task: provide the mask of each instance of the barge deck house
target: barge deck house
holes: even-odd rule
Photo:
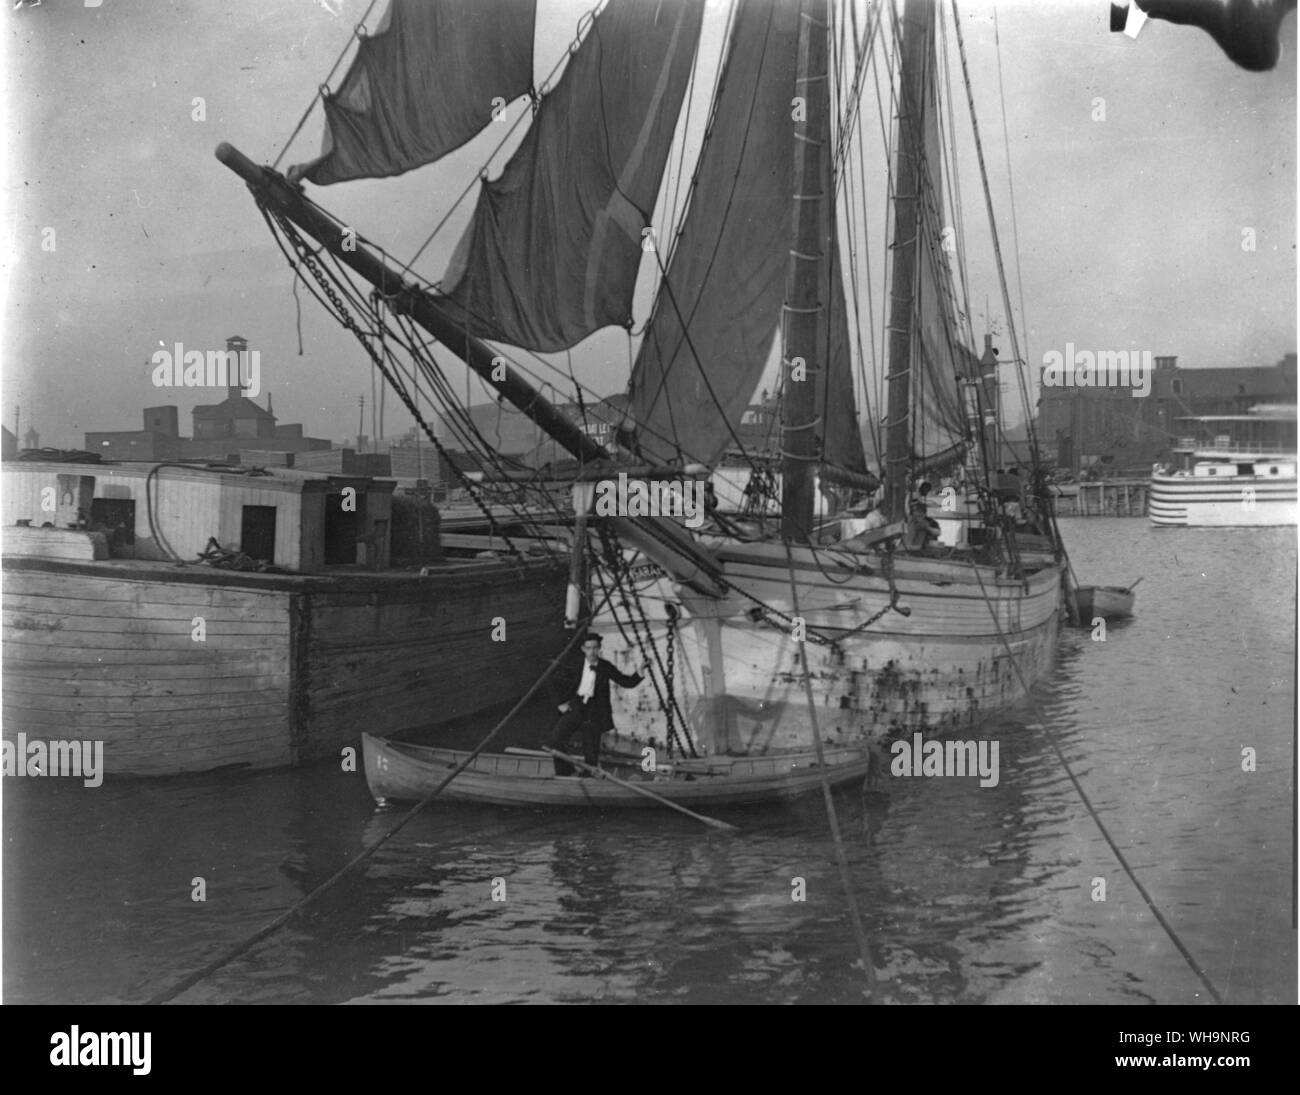
[[[6,740],[102,740],[108,774],[165,775],[226,767],[291,765],[359,748],[362,729],[384,734],[470,715],[521,695],[564,644],[563,606],[568,560],[476,560],[400,572],[390,569],[393,481],[292,471],[141,464],[79,464],[23,461],[3,467],[3,732]],[[226,552],[273,564],[266,570],[221,569],[197,562],[212,540]],[[492,642],[493,619],[507,620],[509,642]]]
[[[1150,482],[1149,519],[1158,526],[1231,527],[1295,525],[1297,521],[1297,407],[1293,404],[1263,404],[1244,414],[1198,416],[1179,419],[1186,427],[1188,436],[1181,437],[1172,449],[1181,466],[1173,469],[1155,467]]]

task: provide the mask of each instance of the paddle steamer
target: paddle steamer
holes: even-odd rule
[[[1151,477],[1149,519],[1158,526],[1229,527],[1293,525],[1297,520],[1296,405],[1264,404],[1238,415],[1208,415],[1178,419],[1191,425],[1191,434],[1180,438],[1174,449],[1182,464],[1172,471],[1158,466]]]

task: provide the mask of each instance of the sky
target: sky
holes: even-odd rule
[[[289,272],[242,183],[212,157],[216,144],[226,140],[262,163],[276,158],[367,7],[365,0],[101,0],[44,0],[41,6],[3,9],[4,160],[1,217],[12,245],[1,259],[5,300],[0,311],[0,422],[39,430],[42,445],[80,448],[86,431],[139,429],[141,407],[175,402],[186,434],[193,404],[216,401],[210,392],[153,388],[149,358],[160,345],[219,350],[229,335],[242,334],[261,355],[261,384],[281,422],[303,422],[308,434],[342,441],[357,434],[357,396],[370,400],[370,369],[355,342],[303,291],[298,313]],[[1050,350],[1139,348],[1177,356],[1181,366],[1268,365],[1296,349],[1296,18],[1283,22],[1283,57],[1274,72],[1238,70],[1202,30],[1150,21],[1135,40],[1110,32],[1107,0],[1035,0],[996,6],[987,0],[960,3],[976,102],[1017,314],[1016,254],[1025,302],[1022,343],[1032,364]],[[324,206],[399,256],[410,256],[483,167],[499,135],[493,131],[437,163],[392,180],[347,183],[311,191]],[[628,372],[627,338],[617,332],[593,337],[572,351],[573,374],[602,396],[625,389]],[[539,0],[536,51],[539,80],[561,56],[590,0]],[[436,281],[471,212],[469,202],[459,205],[417,268]],[[965,215],[970,224],[983,216],[973,149],[958,136]],[[994,268],[971,232],[971,277],[1001,323]],[[322,126],[316,109],[280,166],[307,160],[318,151]],[[707,0],[704,51],[718,46],[725,3]],[[387,399],[386,435],[397,436],[411,424],[396,398]],[[1009,141],[1004,141],[998,85],[1000,57]],[[1016,204],[1013,237],[1006,166],[1009,153]],[[637,294],[637,323],[649,310],[649,290]],[[466,387],[464,370],[448,365],[458,391]]]

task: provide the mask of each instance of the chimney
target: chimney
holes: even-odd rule
[[[231,371],[228,377],[228,387],[227,399],[239,399],[243,393],[243,387],[242,379],[247,373],[247,340],[241,336],[236,335],[227,337],[226,346],[228,367]]]
[[[980,360],[981,367],[986,369],[996,367],[998,363],[997,351],[992,345],[992,334],[985,334],[984,339],[984,350]]]
[[[979,362],[980,374],[983,384],[986,417],[991,414],[995,423],[1001,423],[1001,384],[998,372],[998,363],[997,349],[993,347],[991,332],[984,335],[984,350]]]
[[[146,407],[143,411],[143,428],[145,432],[156,432],[172,438],[179,437],[179,412],[177,407],[173,405],[162,405],[164,406]]]

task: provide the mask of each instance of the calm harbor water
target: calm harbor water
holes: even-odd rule
[[[886,779],[882,795],[835,797],[885,1002],[1196,1003],[1206,994],[1117,863],[1064,773],[1051,744],[1056,741],[1138,876],[1228,1003],[1295,1002],[1292,843],[1296,542],[1294,529],[1156,530],[1140,519],[1074,519],[1061,523],[1081,581],[1106,585],[1138,579],[1137,618],[1095,642],[1085,630],[1063,634],[1056,671],[1026,703],[980,731],[1000,743],[1000,783],[984,789],[976,779]],[[304,915],[179,998],[183,1002],[861,1002],[862,979],[819,795],[784,808],[723,813],[744,832],[725,836],[669,812],[564,813],[434,805]],[[375,808],[361,777],[330,766],[270,774],[106,783],[96,790],[61,780],[4,780],[4,997],[7,1002],[129,1002],[146,1000],[277,916],[383,833],[403,811]],[[793,878],[805,879],[806,901],[791,900]],[[193,879],[203,878],[207,900],[191,901]],[[1255,750],[1255,772],[1243,772],[1243,748]],[[504,880],[504,901],[493,901],[494,880]]]

